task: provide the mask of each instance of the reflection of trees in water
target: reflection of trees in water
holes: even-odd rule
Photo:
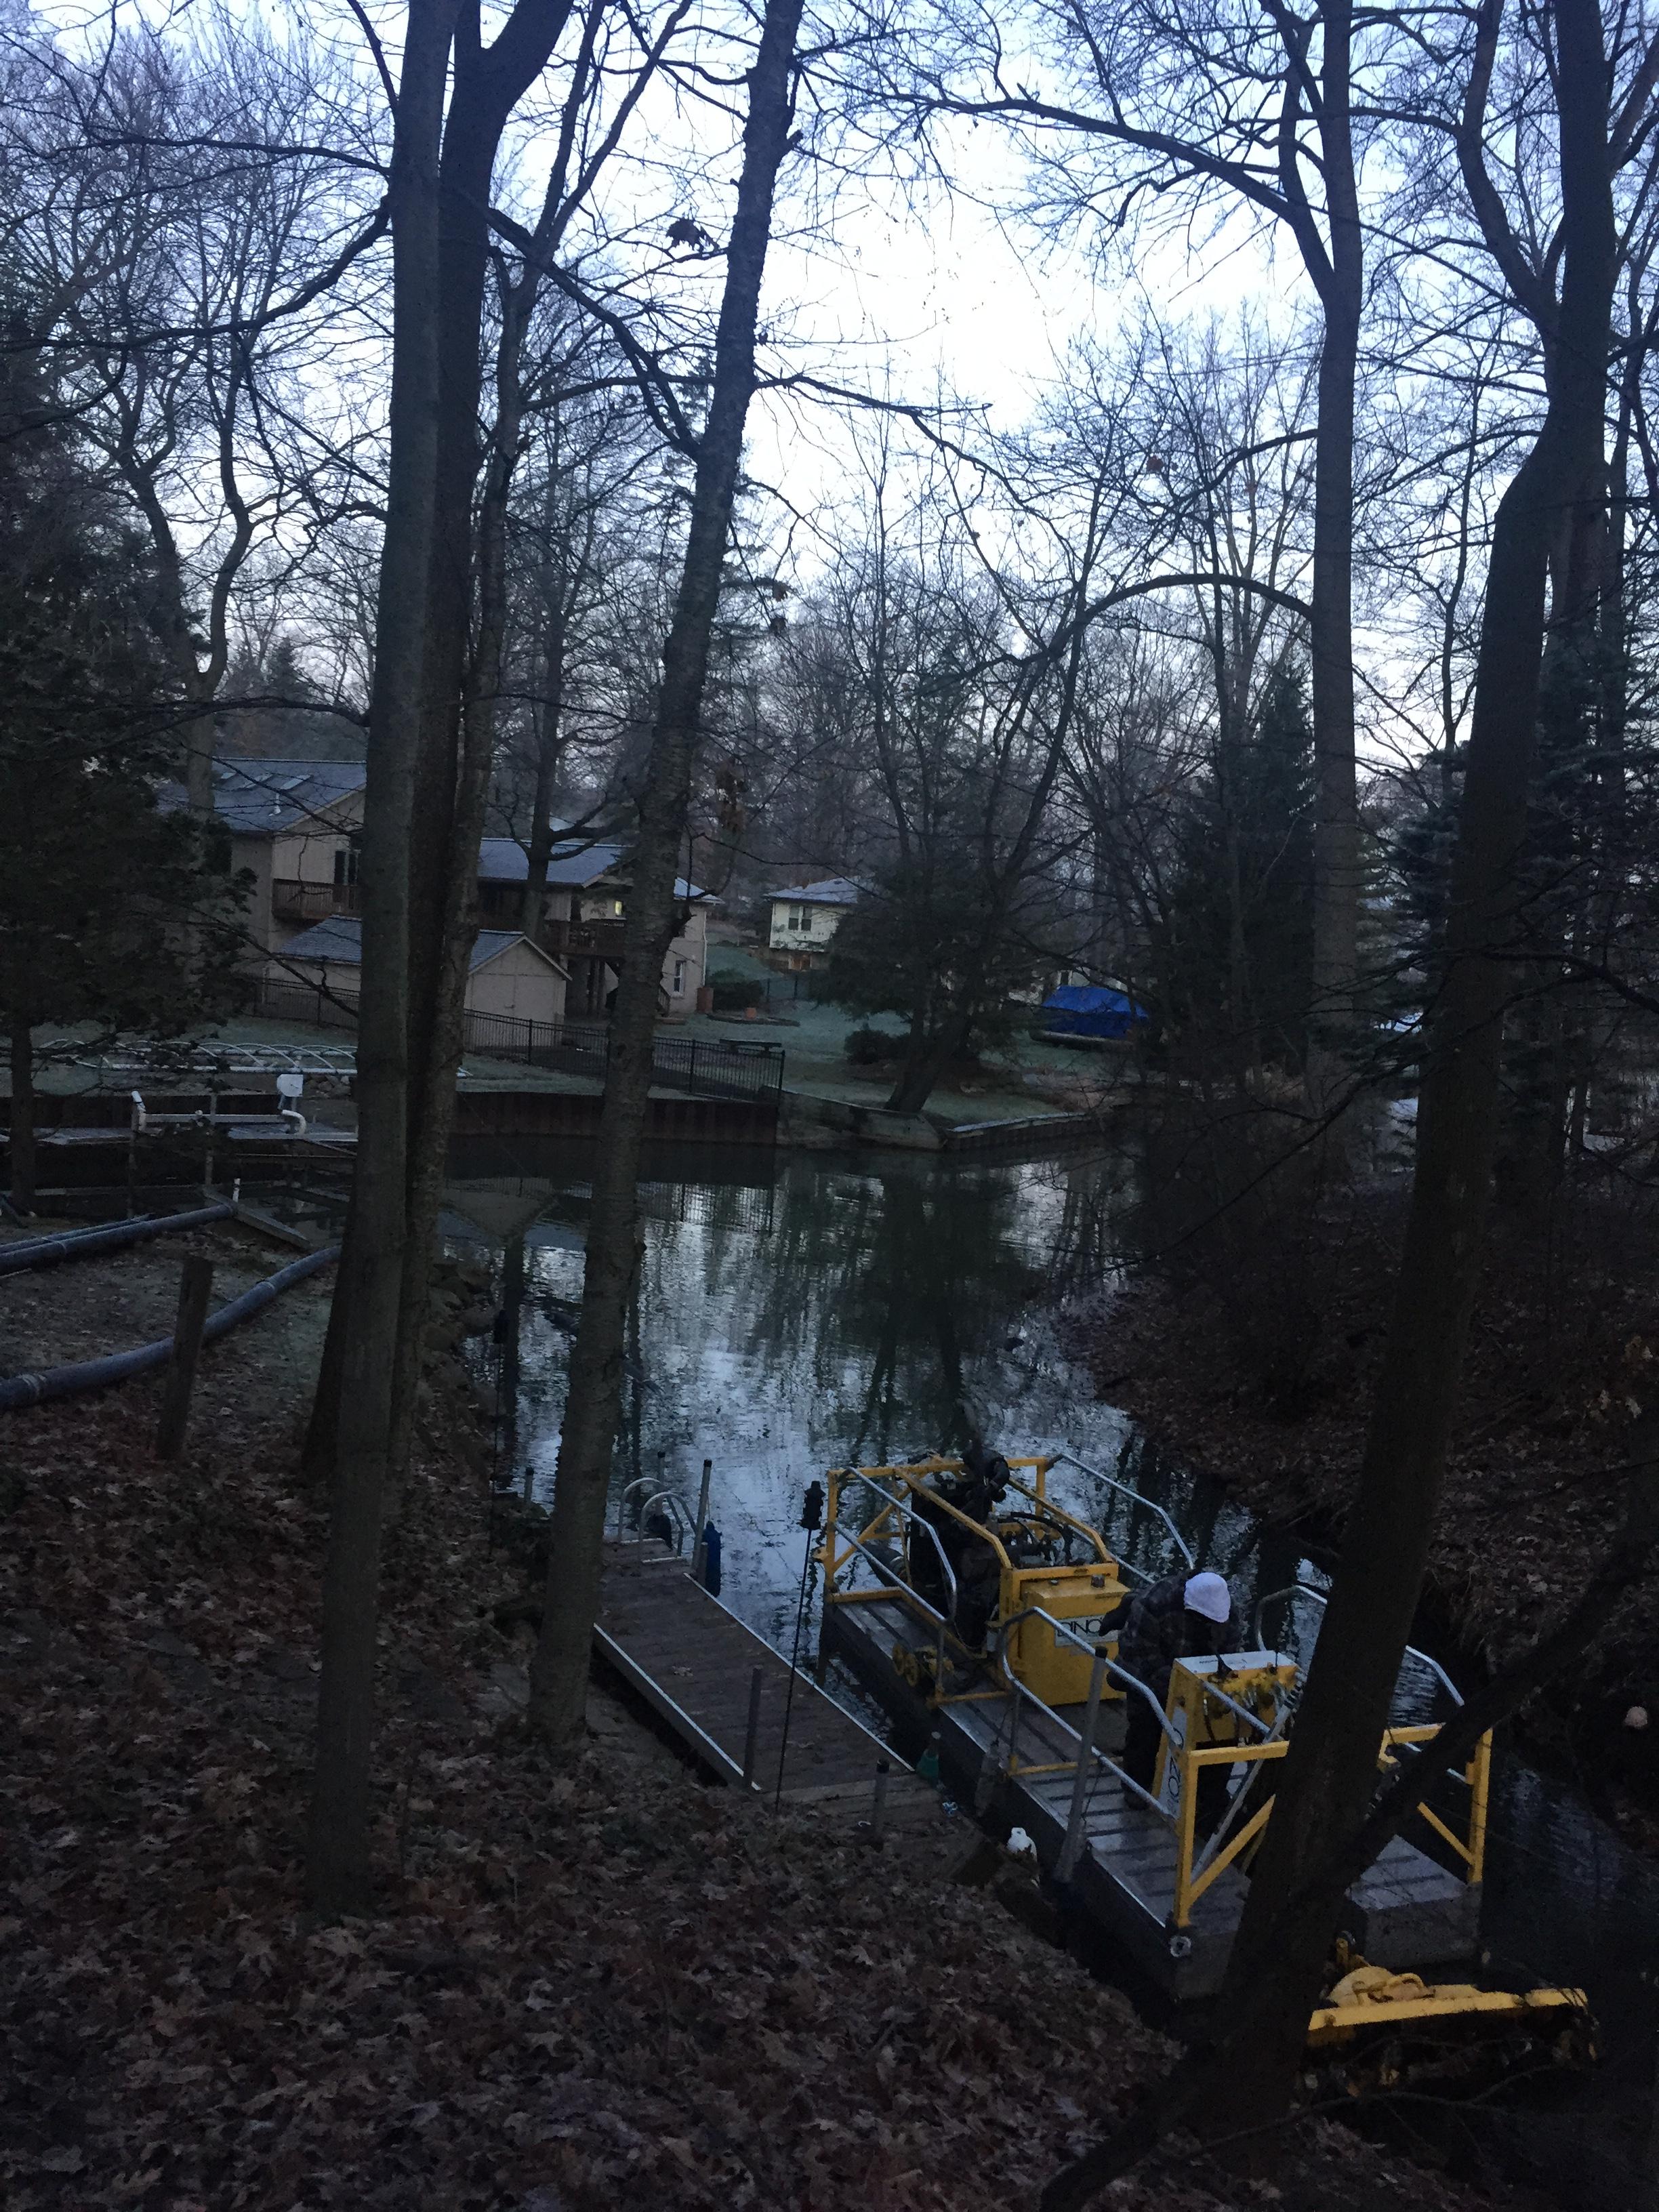
[[[1096,1288],[1112,1273],[1121,1261],[1121,1244],[1116,1224],[1121,1204],[1118,1182],[1103,1171],[1104,1163],[1097,1170],[1079,1167],[1066,1177],[1050,1249],[1049,1269],[1050,1294],[1061,1302]]]
[[[1002,1432],[1031,1388],[1044,1388],[1049,1339],[1027,1323],[1066,1293],[1091,1287],[1112,1265],[1113,1164],[1091,1158],[953,1167],[900,1157],[856,1164],[752,1154],[742,1160],[688,1159],[651,1185],[644,1261],[629,1328],[615,1475],[619,1485],[647,1470],[654,1453],[702,1424],[772,1431],[780,1448],[820,1458],[882,1459],[962,1442],[973,1425]],[[577,1285],[573,1271],[532,1250],[517,1296],[520,1432],[544,1462],[562,1401]],[[538,1218],[580,1224],[588,1211],[585,1182],[542,1184]]]
[[[1289,1529],[1257,1521],[1233,1501],[1219,1483],[1193,1467],[1170,1460],[1138,1431],[1131,1435],[1113,1473],[1164,1507],[1185,1537],[1200,1566],[1225,1575],[1232,1588],[1235,1605],[1247,1628],[1255,1596],[1294,1583],[1307,1546]],[[1176,1571],[1183,1564],[1154,1515],[1109,1491],[1099,1503],[1098,1526],[1123,1558],[1160,1575]]]
[[[711,1218],[705,1234],[655,1239],[647,1263],[647,1299],[672,1304],[696,1294],[716,1303],[728,1319],[731,1346],[764,1369],[796,1372],[806,1362],[827,1446],[839,1453],[881,1455],[933,1443],[961,1443],[975,1420],[967,1373],[977,1358],[1002,1344],[1031,1308],[1054,1297],[1046,1233],[1034,1237],[1020,1171],[1007,1169],[952,1171],[900,1160],[849,1173],[792,1161],[779,1182],[771,1234],[760,1243],[739,1232],[722,1235]],[[1074,1207],[1068,1234],[1078,1247],[1089,1209]]]

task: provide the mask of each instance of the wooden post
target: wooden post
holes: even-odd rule
[[[869,1831],[869,1840],[873,1844],[879,1845],[883,1839],[886,1798],[890,1772],[890,1762],[884,1757],[877,1761]]]
[[[1094,1743],[1107,1663],[1105,1649],[1097,1646],[1092,1664],[1066,1833],[1055,1869],[1056,1880],[1068,1881],[1074,1871],[1082,1844],[1084,1823],[1094,1757]]]
[[[757,1665],[752,1670],[749,1701],[743,1765],[743,1775],[745,1784],[753,1784],[757,1759],[759,1722],[763,1684],[763,1668]]]
[[[706,1457],[702,1463],[700,1492],[696,1524],[691,1572],[694,1579],[702,1583],[704,1578],[706,1562],[706,1547],[705,1534],[707,1527],[713,1461]]]
[[[155,1443],[156,1456],[164,1459],[176,1457],[184,1444],[191,1393],[211,1291],[215,1264],[204,1256],[191,1255],[184,1258],[173,1349],[167,1369]]]

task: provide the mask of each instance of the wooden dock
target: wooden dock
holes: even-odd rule
[[[988,1686],[933,1708],[893,1664],[896,1645],[932,1655],[933,1634],[902,1600],[872,1597],[826,1608],[827,1654],[841,1659],[904,1729],[939,1732],[942,1770],[963,1801],[983,1814],[992,1808],[1030,1834],[1043,1867],[1053,1868],[1063,1843],[1073,1786],[1073,1772],[1010,1778],[1006,1771],[1012,1724],[1019,1762],[1033,1765],[1075,1760],[1076,1743],[1024,1698],[1018,1703]],[[1209,1996],[1218,1988],[1246,1894],[1246,1880],[1230,1866],[1195,1904],[1185,1931],[1173,1926],[1176,1845],[1170,1827],[1103,1770],[1092,1787],[1085,1814],[1085,1845],[1073,1878],[1079,1903],[1168,1996],[1178,2001]],[[1346,1929],[1370,1962],[1404,1971],[1468,1957],[1474,1948],[1480,1892],[1397,1837],[1352,1892]],[[1109,1753],[1121,1743],[1122,1707],[1105,1707],[1097,1741]],[[1081,1726],[1081,1705],[1058,1710],[1073,1729]]]
[[[938,1791],[848,1711],[826,1695],[803,1668],[795,1673],[787,1750],[782,1730],[792,1674],[789,1662],[690,1577],[684,1560],[658,1542],[607,1542],[594,1652],[641,1695],[713,1778],[752,1792],[769,1807],[778,1791],[780,1753],[784,1752],[781,1802],[851,1825],[871,1819],[878,1760],[889,1765],[883,1818],[884,1832],[937,1826],[943,1818]],[[744,1771],[753,1676],[758,1668],[763,1678],[751,1781]]]

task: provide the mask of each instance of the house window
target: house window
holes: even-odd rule
[[[808,925],[806,910],[798,908],[791,909],[789,916],[789,927],[794,931],[799,931]]]
[[[337,890],[356,885],[358,882],[361,852],[361,836],[355,832],[350,834],[346,845],[337,847],[333,856],[334,884]]]
[[[672,995],[677,997],[683,995],[685,988],[686,963],[684,958],[676,958],[672,966]]]

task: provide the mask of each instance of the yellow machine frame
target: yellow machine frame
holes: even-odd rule
[[[1008,1459],[1010,1471],[1031,1470],[1030,1484],[1013,1480],[1010,1485],[1036,1509],[1031,1514],[1006,1513],[1001,1521],[1023,1520],[1079,1537],[1093,1550],[1094,1559],[1073,1565],[1016,1565],[994,1527],[975,1521],[937,1492],[926,1488],[928,1475],[963,1474],[961,1461],[936,1455],[921,1462],[828,1470],[824,1539],[817,1554],[825,1571],[826,1603],[848,1604],[895,1594],[890,1587],[867,1592],[836,1590],[836,1577],[859,1554],[838,1533],[838,1510],[842,1487],[851,1480],[902,1486],[856,1534],[865,1546],[902,1535],[908,1555],[908,1532],[897,1510],[912,1493],[925,1492],[930,1503],[990,1546],[999,1563],[999,1604],[994,1618],[1010,1622],[1037,1605],[1054,1620],[1070,1624],[1115,1614],[1128,1595],[1114,1557],[1096,1529],[1048,1498],[1047,1478],[1053,1460],[1040,1456]],[[1091,1656],[1061,1640],[1048,1620],[1021,1619],[1008,1640],[1006,1662],[1012,1674],[1048,1705],[1081,1702],[1087,1695]],[[894,1655],[907,1678],[916,1683],[925,1656],[907,1650]],[[933,1685],[933,1702],[943,1701],[941,1685]],[[1105,1694],[1122,1695],[1114,1686]]]
[[[1414,1972],[1395,1972],[1370,1965],[1340,1939],[1336,1948],[1340,1977],[1310,2017],[1305,2047],[1309,2057],[1342,2065],[1350,2059],[1360,2061],[1359,2071],[1347,2081],[1349,2094],[1360,2094],[1366,2075],[1384,2090],[1395,2086],[1412,2071],[1410,2038],[1447,2051],[1455,2046],[1443,2032],[1452,2029],[1464,2041],[1520,2033],[1541,2039],[1556,2064],[1575,2068],[1595,2062],[1595,2026],[1583,1988],[1548,1985],[1520,1991],[1483,1989],[1472,1984],[1431,1984]]]
[[[1254,1850],[1272,1810],[1272,1795],[1194,1870],[1197,1782],[1203,1769],[1279,1759],[1290,1747],[1274,1724],[1297,1669],[1291,1662],[1260,1654],[1243,1668],[1218,1674],[1215,1661],[1177,1662],[1164,1707],[1170,1733],[1160,1753],[1152,1790],[1175,1834],[1177,1849],[1173,1925],[1188,1928],[1194,1906],[1225,1869]],[[1049,1457],[1010,1457],[1010,1470],[1031,1470],[1032,1481],[1012,1485],[1037,1509],[1035,1517],[1085,1539],[1095,1558],[1075,1567],[1017,1567],[995,1533],[930,1490],[928,1499],[994,1547],[1000,1565],[1000,1620],[1014,1624],[1004,1638],[1009,1693],[1028,1694],[1047,1707],[1085,1702],[1096,1654],[1116,1657],[1113,1635],[1070,1642],[1062,1632],[1072,1622],[1110,1616],[1128,1596],[1115,1560],[1097,1531],[1047,1498]],[[938,1455],[917,1462],[828,1470],[824,1533],[816,1555],[825,1573],[825,1605],[853,1605],[890,1599],[902,1590],[884,1583],[866,1590],[836,1589],[837,1578],[860,1555],[838,1527],[842,1490],[854,1480],[901,1486],[856,1533],[861,1544],[909,1539],[898,1509],[934,1474],[961,1474],[961,1461]],[[1462,1776],[1470,1792],[1468,1825],[1462,1836],[1425,1802],[1417,1812],[1460,1859],[1471,1886],[1483,1879],[1490,1780],[1491,1732],[1479,1742]],[[929,1655],[902,1646],[894,1659],[934,1705],[1003,1692],[981,1688],[952,1693],[930,1678]],[[1439,1732],[1438,1723],[1385,1729],[1378,1752],[1379,1767],[1395,1766],[1399,1747],[1429,1743]],[[1006,1770],[1011,1777],[1076,1773],[1077,1759],[1036,1765],[1018,1761],[1010,1750]],[[1256,1740],[1239,1740],[1238,1706],[1253,1713],[1268,1732]],[[1100,1694],[1120,1698],[1131,1693],[1108,1680]],[[1052,1619],[1022,1619],[1036,1605]]]
[[[1196,1875],[1193,1866],[1198,1778],[1203,1769],[1282,1759],[1290,1747],[1282,1734],[1245,1741],[1237,1740],[1237,1718],[1209,1685],[1273,1723],[1255,1700],[1278,1700],[1294,1680],[1295,1666],[1279,1661],[1216,1674],[1221,1662],[1178,1662],[1173,1670],[1166,1708],[1172,1732],[1160,1753],[1154,1788],[1177,1834],[1177,1863],[1174,1917],[1176,1926],[1188,1926],[1192,1907],[1224,1870],[1252,1849],[1266,1826],[1274,1800],[1270,1795]],[[1492,1740],[1490,1731],[1481,1738],[1462,1773],[1470,1793],[1468,1828],[1462,1837],[1425,1802],[1415,1810],[1462,1860],[1466,1882],[1474,1886],[1484,1878]],[[1429,1743],[1439,1732],[1439,1723],[1385,1729],[1377,1757],[1379,1768],[1395,1767],[1399,1746]]]

